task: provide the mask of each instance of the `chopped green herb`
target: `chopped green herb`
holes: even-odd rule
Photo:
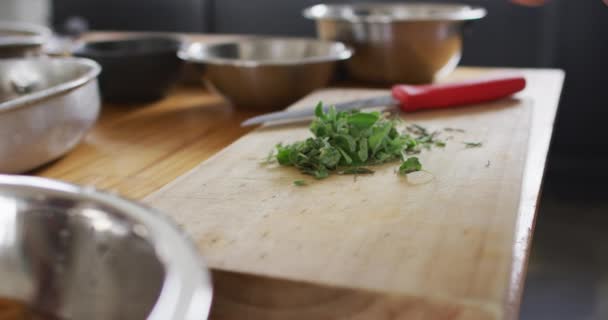
[[[463,142],[463,144],[464,144],[466,148],[477,148],[482,146],[482,142]]]
[[[406,128],[407,133],[399,133],[396,127],[400,120],[389,119],[386,114],[381,114],[377,112],[362,112],[358,111],[338,112],[333,107],[325,108],[320,102],[315,109],[315,117],[310,126],[310,130],[313,135],[305,140],[286,145],[278,144],[274,156],[280,165],[295,167],[305,174],[321,179],[328,177],[331,173],[346,174],[373,174],[372,170],[366,167],[399,160],[404,158],[403,154],[410,154],[419,153],[424,148],[429,149],[434,146],[439,147],[445,146],[445,142],[437,140],[438,132],[429,133],[425,128],[417,125],[411,125]],[[409,158],[404,162],[402,171],[421,170],[421,166],[417,158]]]
[[[422,166],[417,157],[409,157],[403,162],[399,168],[399,172],[401,175],[405,175],[410,173],[415,172],[422,170]]]
[[[307,184],[305,180],[296,180],[293,182],[295,186],[306,186]]]

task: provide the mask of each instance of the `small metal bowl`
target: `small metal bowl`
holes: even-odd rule
[[[37,54],[41,52],[43,46],[47,41],[51,34],[51,32],[48,28],[41,26],[29,24],[4,21],[0,21],[0,58],[23,57]]]
[[[186,61],[204,64],[206,78],[211,87],[220,93],[238,108],[246,110],[266,111],[284,108],[316,89],[326,86],[332,78],[336,62],[352,57],[352,50],[342,43],[307,39],[283,38],[251,38],[239,41],[206,45],[202,43],[194,43],[184,50],[180,51],[179,56]]]
[[[353,78],[364,81],[382,84],[409,83],[428,83],[452,72],[460,60],[462,51],[462,35],[465,22],[483,18],[487,14],[484,8],[453,4],[406,3],[408,4],[371,4],[331,5],[321,4],[305,9],[303,13],[305,17],[317,21],[317,32],[319,37],[326,40],[341,41],[353,47],[355,51],[353,58],[347,62],[347,69]]]
[[[37,313],[60,319],[96,319],[202,320],[208,316],[211,300],[210,277],[193,243],[164,216],[155,211],[112,195],[51,180],[32,177],[0,175],[0,288],[0,297],[24,303]]]
[[[0,173],[20,173],[33,169],[59,157],[69,151],[81,140],[97,119],[100,107],[100,100],[96,77],[100,71],[100,66],[91,60],[71,58],[45,58],[7,59],[0,59],[0,138]]]

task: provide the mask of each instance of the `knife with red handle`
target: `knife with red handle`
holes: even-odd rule
[[[398,106],[403,112],[409,112],[421,110],[447,108],[475,104],[497,100],[507,97],[524,89],[526,85],[526,79],[520,76],[504,75],[499,75],[450,83],[419,85],[393,85],[390,96],[383,96],[357,100],[335,104],[336,110],[341,111],[383,106]],[[270,113],[251,118],[243,122],[240,126],[248,126],[272,121],[289,120],[296,120],[314,116],[314,108],[299,110],[289,110]]]

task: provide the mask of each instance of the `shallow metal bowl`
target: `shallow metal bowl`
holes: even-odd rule
[[[206,319],[211,304],[211,287],[209,275],[194,245],[164,216],[150,209],[112,195],[51,180],[32,177],[0,175],[0,280],[0,297],[24,302],[36,312],[60,319],[112,319],[197,320]]]
[[[452,4],[406,3],[408,4],[387,4],[317,5],[304,10],[304,16],[317,21],[317,33],[321,39],[344,42],[354,48],[356,54],[346,63],[349,74],[356,79],[371,82],[384,84],[407,83],[428,83],[453,71],[460,60],[462,52],[462,32],[465,22],[479,19],[485,16],[486,12],[484,8]]]
[[[71,58],[44,58],[10,59],[0,59],[0,138],[0,173],[18,173],[30,170],[57,158],[70,150],[77,144],[96,121],[100,107],[99,91],[96,78],[100,71],[99,65],[91,60]]]
[[[206,45],[202,43],[194,43],[178,54],[186,61],[204,64],[206,78],[212,87],[228,99],[238,108],[252,110],[271,110],[284,108],[314,90],[326,86],[332,78],[335,65],[339,61],[349,59],[352,54],[351,49],[341,43],[311,39],[277,38],[252,38],[239,41]]]
[[[39,53],[42,47],[46,42],[52,33],[48,28],[41,26],[23,23],[0,21],[0,58],[17,57],[21,57]]]

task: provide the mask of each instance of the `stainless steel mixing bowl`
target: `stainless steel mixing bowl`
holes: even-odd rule
[[[284,108],[314,90],[326,86],[332,78],[335,65],[338,61],[350,58],[353,52],[342,43],[308,39],[280,38],[251,38],[246,40],[215,44],[194,43],[178,54],[186,61],[204,64],[204,74],[211,87],[219,92],[238,108],[249,110],[267,111]]]
[[[17,57],[21,57],[40,53],[43,46],[51,35],[51,32],[48,28],[41,26],[29,24],[5,21],[0,21],[0,58]]]
[[[98,117],[100,101],[96,77],[101,69],[95,62],[86,59],[42,57],[44,58],[10,59],[0,59],[0,173],[18,173],[30,170],[59,157],[74,147],[91,127]]]
[[[457,65],[461,57],[462,49],[462,32],[465,22],[482,18],[486,13],[484,8],[453,4],[406,3],[408,4],[387,4],[317,5],[303,10],[304,17],[317,20],[317,31],[320,38],[326,40],[341,41],[353,47],[355,51],[354,57],[347,62],[347,68],[351,76],[359,80],[383,84],[406,83],[427,83],[452,71]]]
[[[104,319],[197,320],[206,319],[211,304],[211,287],[209,275],[194,245],[164,216],[152,210],[112,195],[51,180],[33,177],[0,175],[0,280],[0,297],[22,301],[38,312],[62,319]]]

